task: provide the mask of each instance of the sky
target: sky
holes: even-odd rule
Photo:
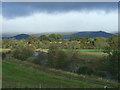
[[[2,32],[1,34],[2,31],[2,9],[1,0],[0,3],[0,38],[2,35],[1,36]]]
[[[2,32],[5,33],[35,33],[54,32],[74,32],[79,31],[77,32],[86,31],[100,31],[113,32],[117,32],[118,30],[118,3],[116,2],[3,2],[2,5],[2,15],[0,12],[0,19],[2,19]]]

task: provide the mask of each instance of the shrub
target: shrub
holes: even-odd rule
[[[2,59],[5,59],[6,57],[6,53],[3,52],[2,55]]]
[[[49,47],[48,58],[48,65],[51,67],[59,69],[65,69],[68,63],[68,58],[65,52],[63,51],[56,50],[59,48],[55,45]]]
[[[114,79],[118,80],[119,83],[120,81],[120,69],[119,71],[120,65],[120,60],[119,62],[120,58],[119,60],[120,55],[120,51],[113,51],[115,52],[110,52],[112,53],[108,55],[108,60],[107,61],[108,65],[107,63],[108,67],[108,70]]]
[[[81,60],[79,57],[79,56],[78,52],[73,52],[75,53],[68,53],[69,61],[68,65],[67,63],[68,67],[67,69],[72,72],[77,72],[78,68],[79,68],[79,64]]]
[[[21,60],[25,60],[29,57],[34,54],[35,48],[32,46],[26,45],[28,46],[19,46],[14,49],[13,53],[13,57]]]
[[[86,66],[83,66],[79,67],[79,68],[77,72],[79,74],[86,74],[90,75],[94,73],[94,70],[91,68]]]
[[[40,53],[37,58],[33,61],[35,64],[43,64],[47,62],[47,55],[44,53]]]
[[[102,77],[106,77],[106,73],[101,71],[97,71],[96,74],[98,76]]]
[[[30,58],[32,57],[26,59],[28,60],[25,61],[29,62],[34,63],[35,59],[36,58]]]

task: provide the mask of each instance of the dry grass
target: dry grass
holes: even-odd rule
[[[93,55],[103,57],[103,56],[107,56],[108,54],[107,53],[99,52],[80,52],[81,55]]]
[[[40,49],[36,49],[36,51],[40,51],[48,53],[48,50],[50,49],[46,49],[38,48]]]
[[[11,50],[12,49],[6,49],[0,48],[0,52],[7,52]]]

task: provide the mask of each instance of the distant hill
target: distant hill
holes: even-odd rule
[[[116,33],[114,34],[116,35],[120,35],[120,32]]]
[[[52,33],[64,35],[63,36],[65,39],[68,39],[69,37],[74,37],[74,36],[77,36],[77,37],[84,37],[84,36],[87,36],[91,38],[94,38],[94,37],[109,37],[113,35],[117,35],[117,33],[116,34],[115,33],[113,34],[113,33],[108,33],[103,31],[90,31],[88,32],[88,31],[85,31],[85,32],[51,32],[51,33],[38,33],[38,34],[30,34],[30,35],[29,34],[17,34],[18,35],[10,36],[8,33],[7,35],[2,35],[2,37],[3,39],[11,39],[11,38],[14,38],[14,39],[25,39],[28,38],[30,35],[35,35],[36,37],[39,37],[39,36],[44,34],[44,35],[49,35],[49,34],[52,34]],[[7,36],[8,35],[8,36]]]
[[[30,34],[32,33],[28,34],[24,34],[14,33],[2,33],[2,39],[12,39],[10,38],[19,39],[24,39],[30,36],[31,35],[35,35],[33,36],[39,37],[41,35],[49,35],[54,33],[57,34],[66,35],[70,35],[74,33],[78,33],[76,32],[48,32],[46,33],[42,33]]]
[[[77,33],[77,31],[73,32],[52,32],[42,33],[32,34],[35,35],[37,37],[39,37],[41,35],[49,35],[54,33],[55,34],[68,35],[70,35],[74,33]]]
[[[1,38],[6,39],[25,39],[29,37],[31,35],[25,34],[19,34],[19,35],[8,37],[4,37],[4,36]]]
[[[76,36],[79,37],[83,37],[88,36],[89,38],[100,37],[109,37],[113,35],[115,34],[113,34],[101,31],[94,31],[96,32],[91,31],[89,32],[79,32],[69,35],[63,35],[63,37],[67,39],[67,38]]]

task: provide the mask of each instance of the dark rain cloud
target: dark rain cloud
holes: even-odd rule
[[[34,13],[38,12],[42,12],[50,14],[59,13],[65,13],[71,11],[84,11],[88,12],[94,10],[103,10],[107,13],[112,12],[115,10],[117,10],[118,6],[118,3],[116,2],[98,2],[100,3],[96,2],[4,2],[2,5],[2,11],[3,17],[7,18],[8,19],[17,18],[15,17],[25,16],[32,15]]]

